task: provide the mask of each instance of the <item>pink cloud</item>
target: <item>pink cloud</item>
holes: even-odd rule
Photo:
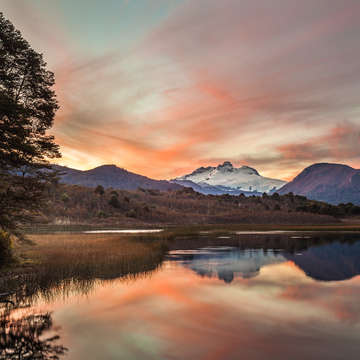
[[[55,64],[56,88],[61,107],[56,119],[54,133],[62,147],[65,164],[84,168],[111,162],[143,174],[158,178],[172,177],[200,165],[207,165],[223,159],[258,167],[269,176],[289,178],[311,162],[328,161],[339,161],[358,166],[358,86],[360,79],[360,68],[357,60],[360,55],[360,46],[358,41],[360,5],[357,0],[279,1],[243,1],[230,0],[225,3],[214,0],[187,1],[178,6],[168,17],[164,17],[151,32],[124,52],[115,46],[100,56],[85,55],[67,39],[68,30],[62,17],[45,21],[42,11],[31,6],[26,9],[27,16],[22,15],[23,7],[7,1],[7,6],[27,34],[43,48],[46,56]],[[312,129],[314,134],[310,139],[308,134]]]

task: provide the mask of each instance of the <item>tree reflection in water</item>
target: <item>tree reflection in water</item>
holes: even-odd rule
[[[53,324],[51,313],[37,314],[28,314],[22,317],[18,318],[13,314],[15,309],[11,309],[10,307],[6,307],[0,316],[0,360],[25,359],[58,359],[67,352],[67,348],[58,343],[60,338],[57,334],[47,337],[45,333],[52,330]]]

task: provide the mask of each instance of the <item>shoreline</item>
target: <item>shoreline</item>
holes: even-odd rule
[[[310,238],[309,234],[314,234],[313,238],[317,238],[321,234],[332,236],[338,234],[344,236],[360,233],[360,224],[297,225],[229,224],[225,225],[194,225],[183,227],[169,225],[156,228],[163,230],[155,232],[148,226],[149,232],[117,233],[112,232],[98,233],[87,233],[82,229],[62,229],[55,232],[53,226],[47,228],[43,227],[41,232],[26,232],[29,243],[20,243],[16,241],[14,245],[14,261],[0,269],[0,295],[12,290],[3,287],[6,282],[16,282],[25,277],[30,277],[42,268],[45,263],[56,269],[56,264],[51,264],[45,256],[47,252],[51,253],[55,251],[59,252],[59,258],[63,257],[66,263],[68,255],[67,251],[72,252],[73,259],[78,258],[73,254],[78,250],[84,264],[91,263],[82,252],[89,246],[96,243],[99,248],[94,250],[98,257],[102,253],[108,257],[108,249],[120,242],[127,246],[134,259],[141,260],[150,254],[139,250],[139,243],[147,247],[149,251],[154,248],[157,254],[162,253],[163,257],[173,246],[189,242],[194,246],[201,247],[204,241],[208,240],[215,245],[220,245],[224,242],[243,242],[251,246],[260,246],[264,236],[270,239],[287,238],[295,245]],[[120,247],[118,256],[127,256]],[[145,229],[137,227],[140,231]],[[73,244],[78,247],[72,248]]]
[[[210,230],[221,231],[307,231],[330,231],[339,232],[343,231],[350,232],[360,232],[360,222],[343,222],[341,223],[317,224],[236,224],[193,224],[189,225],[167,224],[148,224],[134,225],[98,225],[82,224],[60,225],[49,225],[43,224],[24,228],[26,235],[48,234],[59,233],[84,233],[90,231],[109,231],[118,230],[122,232],[129,231],[129,233],[139,230],[140,233],[149,229],[149,233],[157,232],[160,228],[164,232],[174,232],[185,231],[185,232]],[[148,234],[144,232],[144,235]]]

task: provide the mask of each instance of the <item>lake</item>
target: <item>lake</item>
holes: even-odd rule
[[[2,318],[1,359],[11,359],[29,346],[38,346],[42,353],[41,359],[50,359],[54,354],[67,359],[201,359],[359,359],[360,348],[360,235],[354,234],[289,233],[285,234],[227,234],[220,236],[207,233],[195,238],[183,238],[173,242],[164,261],[152,271],[116,279],[89,279],[80,286],[69,281],[46,291],[21,300],[22,305],[15,308],[8,304],[6,313]],[[16,336],[10,340],[5,334],[11,328]]]

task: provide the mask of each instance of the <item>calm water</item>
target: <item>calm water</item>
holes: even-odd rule
[[[19,334],[27,341],[48,345],[48,352],[62,352],[62,346],[67,347],[64,358],[73,359],[253,359],[360,359],[360,236],[351,235],[339,242],[334,234],[330,240],[323,241],[319,235],[313,242],[305,241],[311,237],[289,235],[287,239],[267,238],[262,241],[258,236],[253,247],[239,242],[239,233],[236,239],[225,236],[198,242],[199,247],[194,246],[194,242],[185,242],[169,253],[166,260],[157,271],[129,280],[96,281],[85,294],[71,287],[35,299],[30,307],[13,310],[9,316],[17,325]],[[29,330],[34,324],[40,328],[39,336],[32,336]],[[44,352],[44,359],[51,357]]]

